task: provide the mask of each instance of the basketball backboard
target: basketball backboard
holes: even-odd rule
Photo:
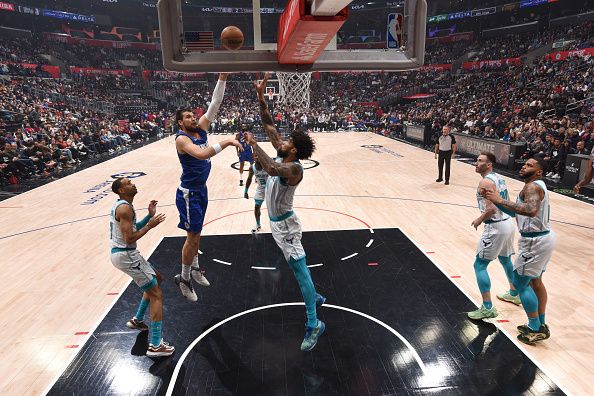
[[[427,7],[426,0],[402,0],[378,2],[339,0],[270,0],[222,1],[220,6],[209,7],[193,5],[191,0],[159,0],[158,7],[161,43],[164,65],[167,70],[181,72],[248,72],[271,71],[305,72],[316,71],[410,70],[423,66]],[[313,58],[296,57],[292,52],[288,62],[282,65],[282,58],[298,40],[292,35],[291,24],[295,24],[297,19],[302,30],[315,32],[316,28],[331,31],[329,25],[338,30],[338,34],[327,34],[329,42],[324,51],[320,49]],[[220,32],[228,25],[234,25],[240,28],[244,34],[245,41],[242,49],[230,51],[223,48],[220,41]],[[323,3],[346,5],[337,16],[312,16],[312,9]],[[281,32],[281,63],[277,49],[280,25]],[[320,34],[312,33],[313,41],[308,33],[305,41],[314,42]],[[303,48],[303,43],[297,43],[297,48]],[[241,3],[245,6],[230,6]]]

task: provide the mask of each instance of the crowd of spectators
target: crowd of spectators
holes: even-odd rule
[[[51,92],[43,90],[32,90],[33,86],[47,88],[55,84],[54,88],[60,86],[60,91],[66,93],[64,85],[60,84],[60,80],[43,80],[14,78],[10,80],[2,80],[0,88],[0,185],[16,184],[24,180],[34,178],[47,178],[60,175],[64,170],[79,166],[90,158],[108,155],[127,149],[134,143],[143,141],[153,136],[160,136],[167,116],[163,113],[147,113],[138,115],[138,121],[119,120],[115,117],[71,106],[63,102],[51,100]],[[76,91],[72,91],[67,94],[74,95]]]
[[[593,129],[594,97],[593,92],[594,58],[570,58],[564,61],[550,62],[543,60],[521,67],[506,67],[493,71],[476,71],[468,73],[453,82],[449,91],[439,94],[432,100],[418,103],[407,112],[408,121],[424,124],[432,123],[435,130],[448,123],[456,131],[485,138],[524,143],[527,147],[525,159],[538,153],[543,154],[549,163],[548,176],[557,179],[562,177],[564,169],[564,159],[574,151],[590,153],[594,145]]]
[[[486,138],[520,142],[526,145],[526,157],[542,152],[549,163],[548,178],[562,177],[564,158],[572,152],[589,153],[594,145],[592,115],[594,110],[593,91],[594,60],[586,57],[555,62],[540,59],[529,65],[513,66],[467,71],[458,74],[430,69],[396,73],[326,73],[312,80],[310,88],[310,108],[306,110],[280,104],[276,99],[271,102],[275,121],[284,128],[304,127],[315,131],[334,130],[373,130],[388,134],[401,131],[403,122],[430,124],[437,130],[447,122],[456,131]],[[200,116],[209,105],[216,78],[208,75],[194,75],[191,81],[178,81],[185,77],[156,74],[157,81],[145,82],[138,71],[131,71],[129,76],[114,74],[67,74],[61,79],[50,78],[41,68],[46,62],[40,53],[53,54],[81,66],[121,69],[123,59],[139,60],[154,67],[160,66],[159,52],[122,49],[112,49],[44,42],[35,45],[30,41],[0,39],[0,184],[13,183],[29,178],[50,177],[95,156],[109,155],[150,137],[162,135],[176,108],[189,106]],[[483,57],[513,57],[552,40],[571,41],[567,48],[582,48],[592,41],[592,22],[570,28],[554,29],[546,34],[509,36],[478,42],[476,47]],[[224,103],[212,124],[214,132],[237,132],[246,124],[253,127],[261,123],[250,74],[235,74],[229,78]],[[437,43],[428,47],[427,61],[431,63],[450,63],[466,51],[468,42],[445,45]],[[402,96],[419,92],[435,95],[431,100],[405,102]],[[17,62],[37,63],[37,68],[21,68]]]

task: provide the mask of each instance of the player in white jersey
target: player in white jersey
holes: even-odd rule
[[[514,252],[513,247],[513,238],[515,229],[510,216],[499,209],[490,201],[483,197],[484,191],[489,190],[496,192],[504,199],[508,199],[508,193],[505,181],[501,176],[493,172],[493,166],[496,160],[495,156],[491,153],[483,152],[478,156],[475,171],[483,177],[478,186],[476,194],[478,204],[481,215],[470,224],[476,229],[484,222],[484,230],[478,243],[474,265],[475,274],[483,302],[479,309],[468,313],[468,317],[475,320],[494,318],[498,315],[491,299],[491,283],[487,269],[488,264],[497,257],[503,267],[510,286],[509,291],[497,295],[499,299],[521,305],[520,298],[512,283],[513,277],[513,266],[511,257]]]
[[[266,183],[265,197],[270,221],[271,232],[275,241],[282,251],[297,280],[305,303],[307,316],[306,332],[301,347],[302,352],[312,350],[325,329],[325,323],[317,319],[316,305],[324,304],[325,298],[317,294],[306,261],[306,255],[301,242],[302,232],[299,220],[293,209],[293,199],[296,188],[303,178],[303,168],[299,160],[309,158],[315,149],[315,143],[307,133],[295,130],[287,141],[283,141],[275,126],[264,96],[264,91],[269,76],[266,72],[264,79],[259,83],[255,83],[257,93],[260,106],[263,128],[266,132],[272,144],[277,151],[278,157],[274,160],[258,145],[251,133],[245,133],[246,139],[252,148],[263,168],[269,176]]]
[[[254,177],[257,185],[254,197],[255,204],[254,213],[256,222],[256,226],[250,232],[255,233],[261,230],[261,224],[260,220],[261,216],[261,206],[265,198],[266,183],[268,175],[263,169],[255,157],[255,161],[249,169],[249,175],[245,187],[244,198],[249,199],[248,190]]]
[[[504,199],[497,193],[489,190],[485,191],[485,197],[508,213],[515,214],[519,231],[521,236],[518,245],[518,253],[514,265],[514,285],[519,293],[523,307],[528,317],[528,324],[518,326],[519,333],[518,339],[528,345],[551,337],[549,328],[545,323],[545,314],[547,299],[547,292],[542,280],[542,276],[546,269],[556,243],[556,237],[550,226],[550,215],[549,194],[545,184],[541,179],[545,166],[544,159],[537,157],[526,161],[520,172],[520,177],[525,180],[525,184],[515,203]]]
[[[168,356],[174,353],[175,348],[162,340],[162,293],[159,283],[162,277],[141,255],[137,249],[136,241],[142,237],[151,229],[155,227],[165,220],[165,214],[156,214],[157,201],[151,201],[148,210],[149,214],[137,223],[135,211],[132,204],[137,191],[136,187],[128,178],[118,178],[112,184],[112,191],[120,196],[113,207],[110,216],[111,261],[116,268],[129,275],[142,291],[143,296],[136,314],[126,325],[130,328],[145,331],[149,329],[143,320],[146,310],[150,306],[151,328],[151,337],[146,356]]]

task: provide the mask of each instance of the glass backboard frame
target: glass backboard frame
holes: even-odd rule
[[[248,72],[271,71],[303,72],[320,71],[388,71],[409,70],[421,67],[424,62],[427,8],[426,0],[406,0],[404,4],[405,49],[372,49],[325,50],[312,65],[280,65],[277,59],[276,46],[261,44],[254,28],[255,49],[248,51],[216,51],[183,52],[183,21],[181,0],[159,0],[157,5],[160,29],[161,46],[165,70],[180,72]],[[254,6],[259,8],[259,0],[253,0]],[[255,15],[254,20],[255,27],[259,22]]]

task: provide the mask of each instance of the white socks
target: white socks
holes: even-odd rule
[[[199,264],[198,255],[196,255],[193,260],[192,264],[190,265],[186,265],[182,263],[182,270],[181,275],[184,280],[189,280],[190,278],[191,269],[197,269],[199,268]]]
[[[182,270],[181,275],[183,279],[187,281],[190,280],[190,273],[191,267],[182,263]]]

